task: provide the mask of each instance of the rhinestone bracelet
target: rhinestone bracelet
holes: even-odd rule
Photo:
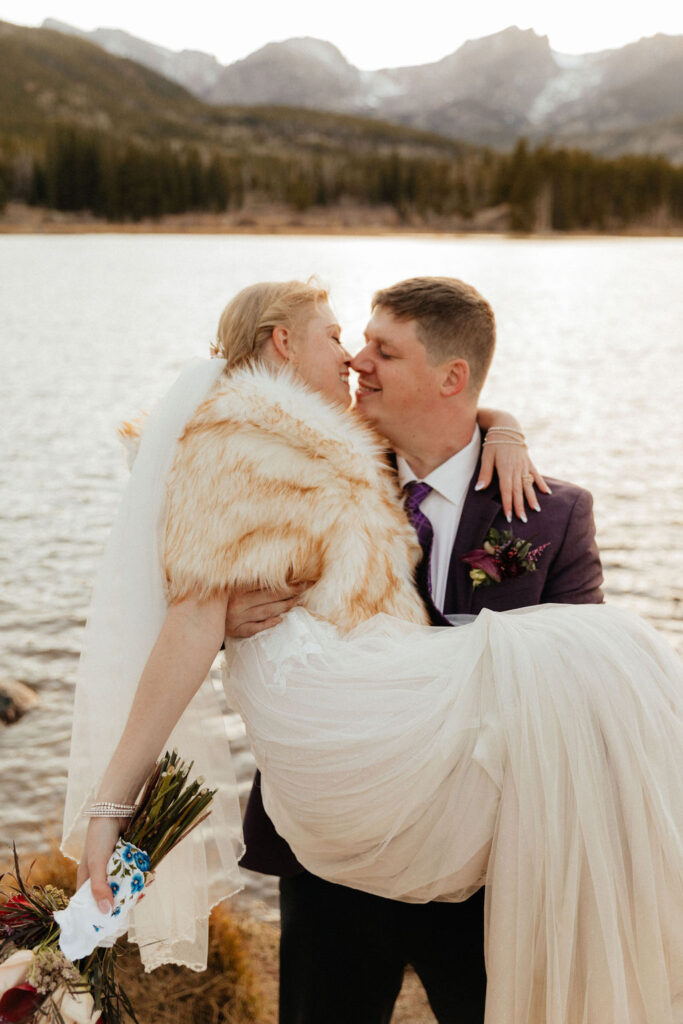
[[[108,802],[98,802],[93,804],[83,812],[84,816],[91,817],[103,817],[116,818],[120,817],[131,818],[135,813],[136,809],[136,805]]]

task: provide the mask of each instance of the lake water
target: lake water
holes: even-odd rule
[[[0,236],[0,675],[25,681],[40,694],[41,706],[12,728],[0,729],[0,871],[8,864],[7,845],[13,838],[26,851],[38,849],[59,833],[69,739],[72,689],[93,574],[127,474],[115,434],[117,423],[151,404],[169,386],[185,358],[207,353],[221,309],[234,292],[252,281],[318,275],[330,286],[349,350],[358,350],[373,290],[416,274],[447,274],[471,281],[492,302],[498,318],[499,343],[484,402],[513,410],[524,424],[537,465],[548,474],[572,480],[592,489],[609,601],[635,608],[682,649],[683,495],[681,464],[683,389],[683,241],[675,239],[510,240],[499,238],[216,237],[99,235],[54,237]],[[246,795],[253,770],[239,721],[232,720],[239,774]],[[248,891],[272,904],[274,884],[253,876]]]

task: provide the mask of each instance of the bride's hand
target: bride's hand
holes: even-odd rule
[[[107,912],[113,907],[113,895],[106,877],[106,867],[120,834],[125,824],[122,819],[108,818],[92,818],[88,827],[83,855],[77,872],[77,885],[78,889],[89,877],[94,898],[103,914]]]
[[[480,473],[475,489],[480,490],[490,485],[495,470],[499,483],[503,512],[509,523],[512,519],[512,512],[526,524],[525,500],[534,511],[541,511],[534,488],[534,483],[543,493],[552,494],[551,490],[531,460],[526,447],[496,443],[487,443],[483,449]]]
[[[234,591],[228,602],[225,623],[225,635],[232,638],[247,638],[276,625],[281,621],[281,617],[297,603],[309,584],[304,583],[278,591],[261,590],[243,591]]]
[[[534,511],[541,511],[534,485],[543,493],[548,494],[552,492],[530,458],[526,444],[506,443],[517,438],[516,434],[505,435],[495,432],[486,436],[486,442],[483,446],[480,472],[475,489],[480,490],[490,485],[495,471],[498,477],[503,512],[507,520],[511,523],[513,513],[526,523],[525,500]],[[487,431],[491,427],[510,428],[521,433],[519,422],[511,414],[492,410],[479,410],[478,423]],[[497,444],[496,437],[501,439]]]

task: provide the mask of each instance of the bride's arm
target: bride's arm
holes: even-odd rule
[[[490,484],[493,478],[494,469],[497,474],[500,488],[503,512],[510,523],[513,512],[526,523],[525,500],[536,511],[540,510],[534,488],[534,483],[543,493],[550,494],[551,490],[531,460],[526,445],[505,443],[517,439],[518,434],[498,435],[494,433],[487,440],[482,452],[481,467],[476,489],[482,489]],[[479,426],[486,431],[493,427],[510,428],[522,435],[520,423],[512,414],[499,410],[479,408],[477,418]],[[500,437],[500,443],[492,442],[495,435]]]
[[[170,607],[161,631],[142,674],[125,729],[104,775],[96,800],[133,804],[173,728],[208,673],[223,641],[227,599],[224,594],[202,602],[192,596]],[[106,864],[125,822],[121,819],[93,818],[90,822],[78,875],[79,887],[89,876],[95,900],[109,909],[113,902],[111,891],[106,880]]]

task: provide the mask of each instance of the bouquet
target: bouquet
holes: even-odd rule
[[[8,898],[0,907],[0,1024],[32,1024],[43,1020],[48,1024],[121,1024],[124,1014],[136,1022],[134,1009],[116,979],[115,968],[119,952],[113,943],[127,931],[130,912],[153,879],[154,869],[171,850],[208,816],[215,791],[205,788],[201,778],[187,784],[192,764],[186,765],[175,750],[162,756],[148,780],[134,812],[107,865],[107,876],[115,902],[110,912],[102,913],[93,899],[89,879],[69,901],[62,890],[49,885],[26,887],[14,849],[14,884],[0,886],[0,893]]]

